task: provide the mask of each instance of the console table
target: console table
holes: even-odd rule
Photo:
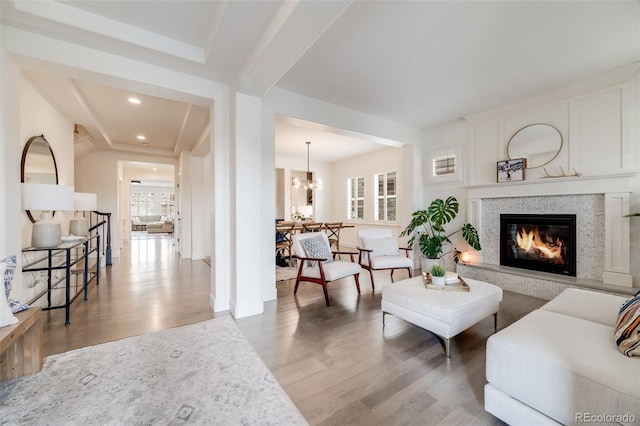
[[[70,324],[70,304],[84,291],[84,300],[87,300],[87,293],[90,273],[89,258],[91,253],[96,253],[95,271],[91,271],[96,279],[96,285],[99,285],[100,255],[100,235],[64,242],[55,248],[37,248],[31,247],[23,249],[23,253],[45,252],[46,256],[29,263],[22,268],[22,272],[34,272],[47,271],[47,287],[27,303],[32,304],[43,296],[47,296],[46,306],[41,309],[45,310],[63,308],[65,309],[65,326]],[[52,306],[52,291],[63,288],[57,285],[65,281],[65,300],[63,304]],[[81,289],[71,295],[71,275],[83,273],[83,284]],[[64,277],[55,280],[53,273],[57,270],[64,270]],[[96,239],[95,246],[89,243]]]
[[[43,347],[42,334],[41,311],[41,307],[32,307],[27,310],[17,313],[18,323],[0,328],[0,382],[11,380],[24,376],[39,372],[43,366]]]

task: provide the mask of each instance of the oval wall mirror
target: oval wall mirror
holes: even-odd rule
[[[31,137],[27,142],[22,153],[21,164],[21,182],[26,183],[58,184],[58,174],[56,160],[50,145],[43,135]],[[40,212],[34,212],[27,210],[26,212],[30,220],[35,223],[34,217],[38,217]]]
[[[540,123],[536,123],[524,127],[519,130],[512,136],[507,145],[507,155],[509,160],[521,158],[527,158],[526,168],[529,169],[541,167],[549,163],[558,156],[561,150],[563,143],[562,135],[558,129],[551,125]]]

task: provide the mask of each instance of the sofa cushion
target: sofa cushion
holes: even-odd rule
[[[544,310],[560,313],[594,322],[611,327],[615,327],[620,306],[626,301],[625,297],[579,289],[569,288],[540,308]]]
[[[622,414],[628,413],[640,418],[640,362],[636,359],[621,356],[611,338],[613,328],[594,322],[539,308],[513,324],[490,337],[487,342],[486,376],[488,381],[496,388],[563,424],[575,424],[575,413],[599,413]]]
[[[619,350],[627,356],[640,356],[640,290],[635,296],[624,303],[620,310],[615,328],[614,338]]]

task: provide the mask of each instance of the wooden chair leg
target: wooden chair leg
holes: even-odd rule
[[[369,269],[370,276],[372,288],[372,291],[375,291],[375,289],[373,273],[372,269]]]
[[[359,274],[355,274],[354,276],[357,289],[359,295],[360,294],[361,294],[359,282]]]
[[[395,270],[393,269],[391,269],[390,278],[391,278],[391,282],[394,282],[393,275]]]
[[[294,289],[294,294],[296,294],[298,289],[299,284],[300,282],[298,278],[296,281],[296,283]]]
[[[330,306],[329,298],[328,294],[327,285],[325,282],[323,285],[322,283],[324,294],[324,295],[327,307],[328,306]]]
[[[412,273],[411,268],[407,268],[408,274],[410,279],[412,277]]]

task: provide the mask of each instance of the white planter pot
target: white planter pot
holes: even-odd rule
[[[441,277],[431,276],[432,284],[439,285],[445,285],[445,277]]]
[[[432,266],[434,265],[438,265],[443,266],[444,261],[443,263],[442,259],[430,259],[423,256],[422,259],[422,263],[421,267],[423,272],[430,272]]]

